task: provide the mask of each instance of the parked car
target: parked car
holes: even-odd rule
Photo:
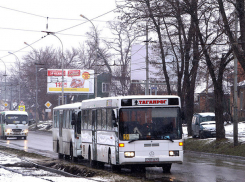
[[[205,126],[201,126],[201,123],[210,121],[215,122],[215,113],[211,112],[205,112],[203,113],[196,113],[193,115],[192,122],[192,136],[193,138],[197,137],[203,137],[203,134],[202,136],[199,134],[207,133],[206,132],[206,131],[208,127],[204,125]],[[216,128],[214,132],[213,130],[212,133],[214,137],[216,134]],[[205,131],[203,131],[203,128],[205,128]],[[204,135],[205,138],[205,134]],[[211,125],[210,126],[211,128]],[[214,133],[215,132],[215,135]]]
[[[200,138],[209,138],[216,137],[216,122],[214,121],[206,121],[208,122],[204,122],[200,123]]]

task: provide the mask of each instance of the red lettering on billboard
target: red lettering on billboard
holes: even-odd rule
[[[80,76],[80,70],[68,70],[68,76],[71,77],[76,76]]]
[[[62,70],[48,70],[48,76],[62,76]],[[66,75],[65,73],[67,72],[63,71],[63,76],[67,76]]]

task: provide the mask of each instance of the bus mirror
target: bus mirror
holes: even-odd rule
[[[112,120],[113,126],[116,127],[118,126],[118,122],[117,124],[116,120]]]
[[[72,120],[71,123],[71,125],[75,125],[75,120]]]
[[[116,120],[117,118],[117,111],[118,110],[114,109],[112,111],[112,120]]]
[[[112,122],[114,127],[117,127],[118,126],[117,119],[117,111],[118,110],[114,109],[112,111]]]

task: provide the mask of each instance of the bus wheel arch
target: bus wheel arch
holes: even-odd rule
[[[64,155],[60,153],[59,142],[57,139],[57,147],[58,159],[63,159]]]
[[[108,164],[111,165],[112,165],[111,158],[111,149],[109,147],[108,154]]]
[[[94,167],[96,162],[92,159],[92,151],[90,146],[89,145],[88,154],[89,166],[92,167]]]

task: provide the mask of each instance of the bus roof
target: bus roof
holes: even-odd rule
[[[82,102],[76,102],[78,103],[67,104],[58,106],[53,108],[53,110],[68,109],[79,109],[80,106],[81,108]]]
[[[114,106],[118,106],[118,101],[130,99],[132,100],[139,99],[139,100],[142,99],[177,99],[179,100],[177,105],[180,105],[180,97],[175,95],[131,95],[129,96],[122,96],[108,97],[104,97],[102,98],[98,97],[94,99],[83,100],[81,105],[83,108],[92,107],[102,107],[109,106],[109,105],[113,107]],[[110,101],[111,101],[111,103],[107,102]]]
[[[28,113],[24,111],[1,111],[0,113],[3,113],[7,115],[10,114],[23,115],[28,115]]]

